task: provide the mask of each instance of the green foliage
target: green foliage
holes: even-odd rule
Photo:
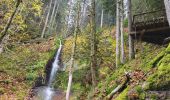
[[[128,94],[129,88],[127,87],[123,92],[119,94],[119,96],[114,100],[128,100]]]
[[[139,85],[135,87],[135,89],[138,93],[142,93],[143,91],[142,87]]]
[[[21,37],[24,35],[22,34],[26,34],[30,37],[33,38],[37,37],[38,34],[36,33],[39,33],[38,31],[39,27],[37,26],[39,26],[40,16],[42,12],[42,2],[39,0],[31,0],[27,1],[27,0],[21,3],[17,12],[18,13],[16,13],[11,25],[10,24],[10,29],[7,31],[9,32],[11,36],[10,38],[12,41],[13,42],[18,42],[23,40],[19,37]],[[8,20],[14,11],[16,2],[15,0],[1,0],[0,3],[0,11],[2,12],[2,16],[4,16],[0,20],[4,20],[1,22],[0,29],[1,30],[3,30],[8,21]],[[29,40],[31,38],[28,38],[28,39]],[[17,32],[17,36],[16,34]],[[34,35],[36,34],[36,36]],[[12,40],[11,38],[12,36]],[[35,34],[32,34],[33,33]]]
[[[3,87],[1,87],[0,90],[0,95],[4,94],[5,92]]]
[[[124,21],[124,27],[128,27],[128,20],[127,17]]]
[[[132,0],[132,10],[134,14],[136,14],[144,12],[148,12],[156,10],[164,9],[164,4],[163,0],[145,0],[141,1],[137,0]]]
[[[33,73],[29,73],[27,74],[26,75],[26,80],[30,81],[34,81],[36,79],[37,75],[38,74]]]
[[[146,95],[144,90],[143,89],[141,85],[137,85],[136,87],[135,85],[135,90],[136,90],[139,96],[139,99],[141,100],[145,100]]]
[[[158,100],[159,99],[157,95],[155,94],[151,94],[150,99],[153,100]]]
[[[111,13],[112,15],[116,15],[116,0],[101,0],[101,1],[103,5],[103,7],[106,11],[107,12]]]

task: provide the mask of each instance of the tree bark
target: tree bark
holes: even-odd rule
[[[128,35],[129,39],[129,58],[130,60],[135,58],[134,45],[134,41],[132,35],[130,34],[132,30],[132,15],[131,8],[132,4],[131,6],[131,0],[127,0],[127,4],[128,8],[127,6],[128,14],[128,25],[129,37]]]
[[[95,13],[95,0],[92,0],[91,3],[92,8],[91,17],[91,26],[92,24],[91,29],[91,71],[92,79],[93,89],[95,87],[97,83],[96,78],[97,70],[96,66],[97,68],[97,64],[96,55],[97,51],[96,36],[96,28]]]
[[[78,5],[77,18],[77,22],[76,20],[77,24],[76,22],[76,28],[74,34],[74,39],[72,51],[71,61],[71,65],[69,71],[69,78],[67,90],[66,95],[66,100],[69,100],[70,96],[71,84],[72,84],[73,70],[75,57],[76,47],[77,35],[79,31],[80,26],[79,28],[80,17],[80,3],[78,0]]]
[[[167,18],[170,26],[170,0],[164,0],[165,7],[167,16]]]
[[[121,26],[120,24],[121,28],[120,26],[121,30],[121,63],[124,64],[125,63],[125,59],[124,55],[125,57],[124,52],[124,27],[123,23],[124,19],[124,0],[122,0],[121,3]]]
[[[48,12],[46,18],[46,19],[43,30],[41,36],[41,38],[44,38],[45,33],[48,22],[49,18],[52,5],[53,0],[50,0]]]
[[[117,0],[117,7],[116,20],[116,67],[118,67],[120,62],[120,44],[119,46],[120,42],[119,44],[120,38],[120,8],[119,10],[120,6],[120,0]]]
[[[22,1],[23,0],[17,0],[17,3],[14,11],[8,21],[5,27],[4,26],[4,31],[3,29],[2,34],[0,38],[0,47],[1,51],[0,49],[1,53],[3,50],[3,46],[4,48],[3,42],[7,34],[8,36],[8,33],[7,32],[10,27],[10,26],[15,15],[18,9],[20,4]]]

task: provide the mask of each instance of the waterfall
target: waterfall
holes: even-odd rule
[[[59,65],[60,59],[59,61],[61,52],[62,49],[62,45],[60,40],[60,45],[58,50],[56,54],[54,59],[55,59],[53,63],[52,62],[52,67],[49,80],[48,79],[48,83],[46,87],[42,87],[44,88],[42,90],[41,88],[38,94],[38,98],[40,98],[37,100],[41,99],[39,100],[52,100],[52,99],[54,92],[52,87],[52,83],[55,79],[56,74],[60,67]]]
[[[58,71],[59,67],[59,59],[62,47],[61,42],[60,40],[60,45],[56,55],[55,58],[54,62],[52,64],[52,69],[50,74],[50,78],[48,82],[48,86],[50,87],[55,78],[56,72]]]

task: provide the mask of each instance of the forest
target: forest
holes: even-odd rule
[[[170,0],[0,0],[0,100],[170,100],[170,17]]]

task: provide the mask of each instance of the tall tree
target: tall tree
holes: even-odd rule
[[[55,16],[55,14],[58,12],[55,12],[59,9],[57,9],[58,7],[57,6],[57,2],[59,4],[58,0],[55,0],[54,5],[52,11],[51,17],[49,23],[48,27],[49,25],[48,34],[51,34],[52,30],[52,24],[54,20],[53,20]],[[56,9],[56,7],[57,7],[57,8]]]
[[[167,16],[167,18],[170,26],[170,0],[164,0],[165,7]]]
[[[129,58],[130,60],[134,58],[135,58],[134,46],[134,42],[133,38],[131,34],[132,28],[132,8],[131,10],[132,6],[131,4],[132,4],[131,0],[127,0],[127,6],[128,20],[128,27],[129,35],[128,33],[129,37]]]
[[[101,18],[101,23],[100,27],[102,28],[103,27],[103,23],[104,11],[102,7]]]
[[[91,69],[92,81],[93,87],[95,87],[97,83],[96,79],[97,71],[97,62],[96,55],[97,51],[96,36],[96,28],[95,13],[95,0],[91,0],[91,8],[92,6],[91,15],[91,40],[90,38],[91,42],[90,40],[91,46],[91,63],[90,61],[91,65]]]
[[[51,26],[51,32],[54,28],[54,25],[56,21],[56,25],[55,29],[57,26],[57,22],[56,17],[58,13],[58,10],[60,6],[60,4],[62,0],[61,1],[59,0],[58,3],[55,13],[55,15],[54,15],[50,28]]]
[[[50,0],[49,6],[46,18],[43,30],[41,36],[41,38],[44,38],[45,33],[47,25],[48,25],[48,21],[49,19],[50,13],[52,6],[52,4],[53,0]]]
[[[8,21],[5,27],[4,26],[4,30],[2,32],[0,39],[0,50],[1,48],[0,53],[3,51],[3,42],[8,33],[7,32],[9,28],[16,13],[18,9],[20,4],[22,1],[23,0],[17,0],[16,6],[14,11]]]
[[[119,44],[120,38],[120,0],[117,0],[117,5],[116,12],[117,10],[116,15],[116,66],[117,68],[120,62],[120,44],[119,46],[120,42]]]
[[[70,68],[69,71],[69,78],[67,90],[66,95],[66,100],[69,100],[70,96],[71,84],[72,84],[73,70],[74,65],[75,55],[76,47],[77,35],[80,31],[80,25],[79,27],[80,17],[80,3],[78,0],[77,7],[78,5],[77,10],[77,15],[76,28],[74,32],[74,40],[72,49],[71,62]]]
[[[124,55],[125,57],[124,52],[124,24],[123,26],[124,18],[124,0],[121,0],[121,26],[120,24],[121,28],[120,26],[121,34],[121,63],[124,64],[125,60],[125,59]]]

